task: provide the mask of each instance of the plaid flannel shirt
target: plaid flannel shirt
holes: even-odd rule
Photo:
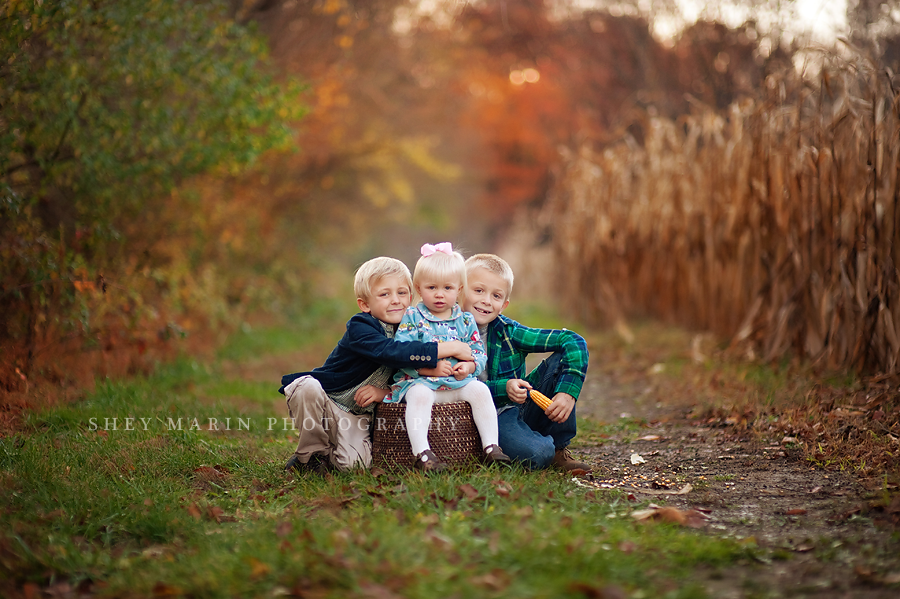
[[[509,379],[523,379],[533,384],[537,382],[528,378],[534,375],[534,371],[525,376],[526,356],[531,353],[562,352],[562,370],[557,381],[554,393],[565,392],[577,400],[585,379],[589,358],[586,342],[579,334],[565,329],[539,329],[527,327],[501,314],[488,325],[486,337],[484,341],[488,356],[486,369],[488,385],[497,407],[514,404],[506,394],[506,384]]]

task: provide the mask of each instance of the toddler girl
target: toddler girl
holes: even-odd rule
[[[464,259],[458,252],[454,252],[450,243],[424,244],[413,274],[413,285],[422,302],[407,309],[399,325],[395,338],[399,341],[462,341],[470,344],[474,361],[440,360],[435,367],[418,369],[405,368],[395,373],[390,401],[406,400],[406,426],[415,460],[415,467],[426,472],[443,470],[448,466],[431,451],[428,438],[433,403],[464,401],[470,404],[484,449],[486,462],[509,462],[509,457],[499,448],[497,416],[491,394],[487,386],[475,378],[485,368],[486,354],[473,316],[456,304],[466,282],[466,269]]]

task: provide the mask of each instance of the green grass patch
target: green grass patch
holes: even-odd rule
[[[439,596],[551,597],[599,596],[609,584],[634,597],[702,597],[693,575],[697,567],[725,567],[748,555],[737,542],[670,525],[636,523],[629,514],[641,505],[627,502],[618,491],[600,492],[575,486],[569,477],[555,471],[527,472],[520,468],[496,469],[474,466],[427,478],[415,472],[363,472],[304,478],[285,474],[281,469],[294,448],[294,434],[283,426],[286,413],[272,413],[274,386],[236,380],[217,368],[182,359],[145,378],[101,384],[80,403],[28,416],[23,432],[0,440],[0,591],[30,583],[45,587],[61,581],[101,596],[268,597],[289,594],[329,597],[374,596],[434,597]],[[581,418],[581,442],[639,430],[640,423],[628,419],[607,425]],[[272,332],[244,330],[241,347],[264,347]]]

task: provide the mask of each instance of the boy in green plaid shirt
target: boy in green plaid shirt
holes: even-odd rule
[[[502,258],[492,254],[476,254],[466,261],[468,283],[465,288],[464,310],[473,314],[488,354],[487,366],[480,377],[490,388],[498,413],[499,442],[502,449],[512,460],[521,462],[533,470],[553,466],[568,471],[591,469],[588,465],[573,459],[567,448],[576,431],[575,405],[582,388],[588,365],[588,351],[585,341],[580,335],[566,329],[538,329],[527,327],[500,314],[508,305],[514,279],[512,269]],[[526,375],[526,358],[528,354],[552,352],[538,367]],[[532,388],[552,399],[551,405],[544,411],[527,397]]]

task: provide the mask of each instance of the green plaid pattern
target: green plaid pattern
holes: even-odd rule
[[[585,340],[575,332],[564,329],[539,329],[527,327],[501,314],[488,325],[484,341],[488,356],[486,371],[488,376],[487,383],[497,407],[512,404],[506,393],[506,384],[509,379],[523,379],[533,383],[529,378],[534,372],[525,375],[526,357],[532,353],[563,352],[562,362],[563,368],[557,381],[555,393],[562,392],[567,393],[577,400],[580,394],[587,371],[589,356]]]

